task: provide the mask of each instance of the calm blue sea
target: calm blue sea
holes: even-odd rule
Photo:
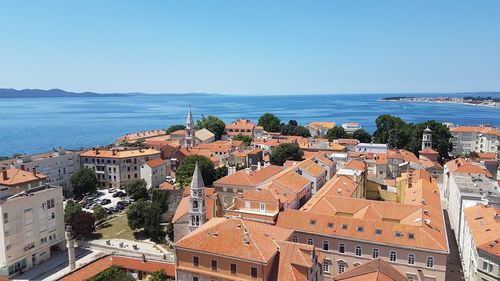
[[[246,118],[256,121],[261,114],[267,112],[274,113],[283,120],[296,119],[301,125],[316,120],[341,123],[351,121],[361,123],[362,127],[373,133],[375,126],[374,121],[379,114],[390,114],[398,116],[409,122],[417,122],[431,119],[465,125],[487,123],[500,127],[500,109],[450,104],[383,102],[378,101],[381,97],[394,95],[375,94],[353,95],[344,95],[263,96],[226,96],[218,95],[196,96],[178,96],[160,95],[117,97],[79,98],[46,98],[0,99],[0,155],[11,155],[15,153],[32,153],[48,151],[56,147],[72,149],[112,143],[115,138],[126,133],[167,127],[173,124],[185,123],[187,109],[190,104],[195,118],[199,118],[203,115],[215,115],[228,122],[238,118]]]

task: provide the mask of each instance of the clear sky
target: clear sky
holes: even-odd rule
[[[440,0],[292,1],[187,1],[126,1],[122,0],[42,1],[1,0],[0,5],[0,87],[27,88],[60,88],[72,91],[123,92],[213,92],[229,94],[289,94],[330,93],[500,91],[500,0]]]

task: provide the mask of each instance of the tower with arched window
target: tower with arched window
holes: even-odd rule
[[[206,219],[206,210],[205,199],[204,184],[202,176],[201,171],[198,166],[197,162],[195,168],[193,175],[190,187],[189,208],[189,231],[192,232],[200,226],[205,223]]]
[[[195,146],[195,131],[194,122],[193,120],[191,108],[189,108],[188,114],[187,116],[185,133],[184,142],[184,147],[186,147],[191,148]]]
[[[430,128],[428,127],[423,131],[422,140],[422,150],[427,148],[432,149],[432,132]]]

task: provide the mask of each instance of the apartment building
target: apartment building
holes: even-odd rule
[[[325,258],[323,268],[325,280],[334,280],[339,275],[368,261],[379,258],[389,263],[410,280],[445,280],[447,256],[449,252],[446,232],[438,188],[431,176],[425,170],[413,174],[403,199],[401,203],[376,201],[339,196],[333,192],[318,192],[299,210],[285,210],[279,214],[276,225],[293,230],[290,241],[314,245]]]
[[[176,280],[191,281],[230,280],[306,280],[310,281],[323,280],[323,276],[321,271],[322,257],[317,254],[317,250],[312,246],[287,241],[292,233],[290,230],[268,224],[245,220],[238,218],[214,218],[179,241],[175,244],[176,264]]]
[[[0,161],[0,167],[4,164],[24,170],[33,172],[34,171],[47,176],[46,183],[63,187],[63,192],[65,195],[70,187],[70,179],[72,175],[80,169],[80,164],[79,151],[75,151],[60,149],[56,149],[46,153],[19,156],[18,158]]]
[[[306,125],[306,127],[309,131],[312,137],[325,137],[328,130],[333,128],[336,126],[336,122],[323,122],[315,121],[317,122],[312,122]]]
[[[9,277],[29,269],[38,264],[50,258],[54,247],[65,250],[64,230],[63,195],[61,187],[49,185],[41,185],[13,195],[7,190],[0,191],[0,212],[2,213],[0,227],[0,276]]]
[[[148,161],[161,158],[161,152],[153,149],[131,149],[123,150],[113,149],[109,150],[105,149],[95,148],[81,153],[80,154],[80,162],[83,167],[89,168],[95,171],[99,182],[99,186],[103,188],[118,188],[134,180],[140,179],[140,169],[142,165]]]
[[[479,203],[475,205],[464,209],[465,217],[463,232],[461,236],[463,237],[459,245],[462,261],[462,266],[465,279],[472,281],[493,281],[500,280],[500,227],[497,226],[500,222],[500,209],[492,206]]]
[[[458,126],[450,129],[452,137],[451,141],[453,146],[452,154],[457,155],[464,155],[471,152],[482,153],[499,153],[499,147],[500,129],[484,126]]]
[[[229,140],[238,135],[242,135],[249,136],[253,138],[258,138],[263,136],[264,130],[262,126],[259,126],[247,119],[238,119],[225,126],[224,134],[222,137],[223,140]]]
[[[140,169],[140,178],[146,182],[148,189],[152,188],[156,188],[160,186],[166,180],[167,172],[167,165],[166,161],[160,158],[156,158],[145,162]]]
[[[45,184],[47,179],[47,176],[36,172],[36,168],[33,172],[26,171],[22,169],[14,168],[8,168],[4,165],[2,168],[2,173],[0,177],[0,192],[7,191],[12,195],[19,193],[17,192],[25,191],[38,186]]]

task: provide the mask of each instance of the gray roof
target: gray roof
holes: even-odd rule
[[[205,187],[204,182],[202,176],[201,171],[198,166],[198,162],[196,162],[195,169],[192,177],[191,186],[190,186],[192,190],[195,189],[201,189]]]
[[[500,191],[496,182],[493,181],[485,176],[481,174],[467,175],[469,174],[458,174],[454,176],[455,182],[462,196],[477,197],[481,197],[489,194],[493,197],[500,197]]]

